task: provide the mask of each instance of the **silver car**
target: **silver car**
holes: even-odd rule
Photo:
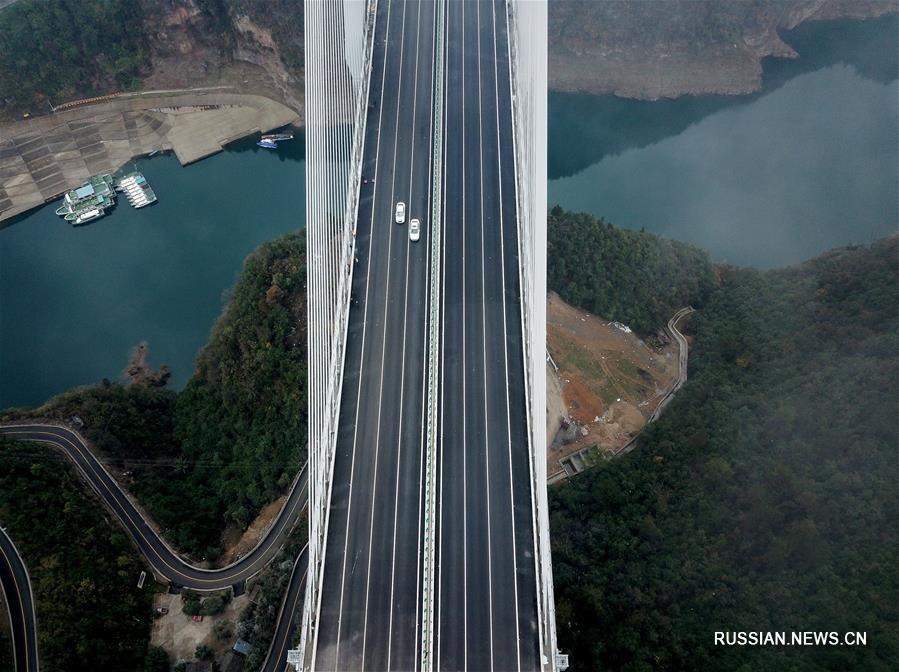
[[[396,224],[401,224],[405,223],[406,213],[406,206],[404,202],[398,202],[396,205],[395,218]]]

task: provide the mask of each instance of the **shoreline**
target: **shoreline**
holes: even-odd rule
[[[31,210],[57,199],[93,175],[100,173],[114,173],[130,161],[157,152],[172,151],[183,167],[222,151],[227,144],[255,133],[263,133],[289,125],[302,127],[304,119],[296,111],[270,98],[258,95],[237,93],[229,86],[200,89],[149,91],[124,94],[108,100],[79,106],[44,116],[0,125],[0,175],[0,228],[4,228]]]
[[[625,44],[601,28],[591,33],[589,40],[581,34],[571,37],[572,44],[567,43],[565,34],[552,35],[548,59],[550,93],[565,93],[616,97],[650,102],[675,99],[687,96],[749,96],[762,90],[763,61],[768,58],[791,60],[804,57],[789,44],[789,32],[804,24],[819,24],[837,21],[863,22],[899,12],[899,1],[886,0],[849,6],[823,2],[804,5],[798,2],[784,9],[783,15],[768,17],[754,26],[744,26],[740,36],[730,43],[719,42],[711,43],[701,50],[695,50],[681,39],[659,44]]]

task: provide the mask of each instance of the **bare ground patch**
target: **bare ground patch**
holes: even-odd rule
[[[225,654],[234,644],[236,634],[225,640],[219,640],[214,633],[216,623],[228,622],[233,625],[232,632],[236,632],[239,615],[249,602],[249,598],[247,594],[232,599],[221,614],[214,616],[205,616],[198,623],[182,612],[182,596],[165,593],[159,593],[154,600],[154,609],[167,608],[169,613],[157,617],[153,623],[150,645],[164,648],[177,661],[193,661],[197,645],[203,644],[213,650],[217,659]]]
[[[593,445],[608,450],[619,449],[640,431],[667,389],[675,379],[677,371],[677,352],[674,344],[648,344],[624,326],[609,322],[566,303],[554,293],[549,293],[547,314],[548,349],[558,369],[558,379],[564,409],[562,421],[549,428],[548,475],[561,470],[560,460]],[[552,384],[548,383],[549,390],[548,399],[552,398]]]
[[[225,550],[218,564],[225,566],[238,560],[254,548],[264,536],[282,508],[288,496],[283,495],[266,506],[248,527],[245,531],[241,532],[237,527],[230,525],[226,528],[223,538],[223,543]]]

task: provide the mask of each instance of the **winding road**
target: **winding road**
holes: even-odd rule
[[[30,579],[23,561],[16,548],[4,530],[0,527],[0,587],[3,593],[11,628],[14,668],[15,672],[37,672],[39,666],[35,614]]]
[[[188,588],[195,591],[206,592],[231,587],[238,592],[243,589],[245,581],[261,571],[278,553],[307,503],[307,474],[305,464],[293,482],[284,505],[266,534],[250,552],[231,565],[216,569],[205,569],[193,566],[184,560],[160,537],[77,432],[61,425],[45,424],[17,424],[0,427],[0,434],[13,439],[41,443],[59,449],[77,468],[83,477],[129,534],[159,581],[170,583],[173,589]],[[0,576],[9,607],[13,634],[13,646],[17,672],[34,672],[38,671],[36,620],[27,572],[21,558],[5,533],[0,536]],[[274,640],[263,670],[267,672],[284,669],[284,655],[292,633],[292,618],[284,622],[283,613],[294,613],[305,586],[306,551],[305,547],[296,560],[279,616]]]
[[[696,311],[691,307],[686,307],[677,311],[667,323],[667,328],[679,346],[679,364],[677,377],[647,421],[647,424],[655,422],[671,400],[676,392],[683,386],[687,379],[689,350],[686,338],[677,328],[678,322],[685,316]],[[616,457],[624,455],[632,451],[636,447],[642,431],[612,455]]]
[[[677,328],[677,324],[683,317],[695,311],[692,307],[685,307],[676,312],[672,317],[667,324],[668,331],[670,332],[678,344],[679,348],[679,365],[677,378],[656,408],[647,422],[652,422],[656,421],[664,409],[672,399],[674,394],[680,389],[687,380],[688,362],[688,344],[685,337]]]

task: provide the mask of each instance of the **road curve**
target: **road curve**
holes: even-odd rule
[[[23,561],[16,548],[4,530],[0,527],[0,585],[2,589],[11,627],[14,672],[37,672],[39,663],[37,642],[36,621],[30,579]]]
[[[307,474],[305,464],[293,482],[286,502],[266,535],[247,555],[227,567],[211,570],[194,567],[183,560],[160,538],[124,493],[116,480],[109,474],[78,433],[62,426],[43,424],[0,425],[0,434],[19,440],[43,443],[58,448],[73,462],[87,482],[119,520],[150,565],[157,578],[177,586],[200,591],[216,590],[232,586],[237,587],[264,568],[279,551],[307,502]],[[8,536],[0,529],[0,578],[9,608],[9,617],[12,628],[15,672],[38,672],[38,661],[36,619],[30,583],[25,565]],[[307,546],[296,559],[277,621],[275,635],[261,672],[280,672],[285,669],[286,652],[293,634],[293,616],[304,593],[307,561]]]
[[[215,591],[232,586],[238,588],[248,579],[263,569],[278,552],[297,520],[307,501],[305,465],[293,481],[286,503],[266,535],[250,552],[233,564],[217,569],[205,569],[193,566],[178,556],[154,530],[77,432],[63,426],[46,424],[20,424],[0,426],[0,433],[13,439],[43,443],[58,448],[74,463],[83,477],[123,526],[146,559],[157,579],[181,587],[197,591]]]
[[[683,385],[687,381],[688,359],[688,345],[686,339],[677,328],[677,323],[685,316],[695,311],[692,307],[685,307],[676,312],[672,317],[667,324],[668,331],[672,334],[679,347],[679,363],[677,379],[660,402],[647,422],[652,422],[656,421],[661,413],[671,400],[673,396]]]
[[[688,344],[686,338],[677,328],[677,323],[685,316],[696,311],[691,307],[686,307],[677,311],[667,323],[667,328],[679,346],[679,365],[677,377],[645,424],[655,422],[676,393],[687,380],[688,368]],[[642,432],[634,437],[626,444],[612,455],[617,457],[627,454],[635,448]]]

